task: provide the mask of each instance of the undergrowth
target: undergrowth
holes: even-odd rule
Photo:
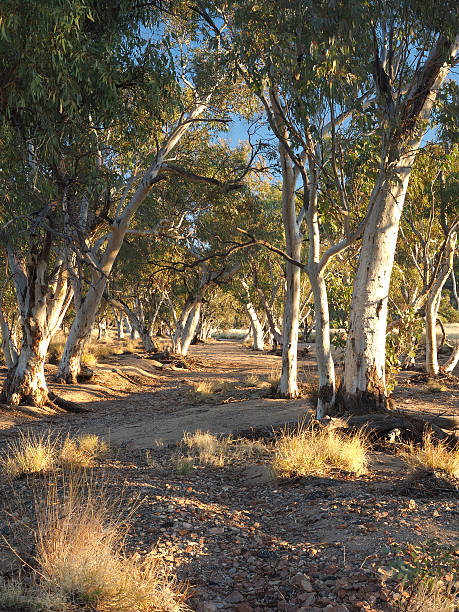
[[[355,432],[345,435],[319,427],[300,424],[297,430],[284,429],[278,437],[275,446],[275,456],[273,462],[273,469],[281,477],[304,476],[315,474],[324,474],[333,469],[339,469],[359,475],[365,473],[368,460],[369,443],[365,433]]]

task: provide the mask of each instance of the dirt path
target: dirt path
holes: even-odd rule
[[[190,354],[198,366],[195,370],[172,371],[158,370],[144,353],[109,356],[98,366],[95,380],[90,384],[72,386],[50,384],[53,391],[64,398],[79,403],[88,410],[87,414],[71,415],[67,414],[49,415],[38,413],[32,408],[16,412],[0,412],[0,429],[4,435],[15,435],[17,426],[58,427],[64,431],[75,430],[94,433],[109,439],[112,443],[139,449],[153,448],[158,442],[173,443],[181,439],[184,431],[209,430],[213,433],[226,433],[295,421],[311,411],[313,405],[306,399],[289,401],[265,397],[269,379],[275,377],[280,371],[281,357],[267,353],[257,353],[237,342],[227,341],[216,341],[203,345],[192,346]],[[458,390],[447,389],[443,392],[433,393],[424,385],[409,384],[412,374],[405,373],[394,395],[395,406],[413,414],[435,415],[447,423],[451,430],[459,421]],[[312,344],[307,355],[299,363],[299,381],[314,389],[316,378],[314,349]],[[210,385],[210,393],[196,391],[200,382]],[[56,366],[48,366],[48,380],[52,379]],[[219,384],[223,389],[212,392]]]

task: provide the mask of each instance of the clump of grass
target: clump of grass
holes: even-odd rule
[[[305,476],[315,474],[324,474],[333,469],[340,469],[360,475],[366,471],[368,457],[369,443],[364,433],[358,432],[344,436],[336,432],[316,427],[307,427],[301,424],[297,431],[284,430],[276,440],[275,449],[275,457],[273,461],[273,468],[277,475],[284,477],[297,476]]]
[[[429,379],[427,386],[428,390],[432,393],[439,393],[444,392],[448,390],[447,387],[437,380],[431,379],[430,381]]]
[[[9,478],[14,479],[28,475],[46,473],[58,467],[69,468],[83,468],[90,467],[96,457],[106,452],[108,448],[106,443],[93,434],[86,434],[73,439],[68,436],[62,440],[60,436],[51,438],[51,433],[38,435],[29,432],[20,435],[19,439],[11,444],[0,458],[0,466]]]
[[[67,609],[66,602],[59,597],[44,590],[39,589],[35,586],[25,585],[15,581],[10,581],[0,584],[0,609],[4,612],[61,612]]]
[[[26,434],[21,433],[18,440],[9,445],[6,451],[0,458],[0,465],[8,477],[13,479],[28,475],[44,473],[48,471],[54,467],[56,458],[56,441],[51,439],[49,434],[45,435],[43,434],[38,436],[30,432]]]
[[[98,362],[98,358],[92,352],[86,351],[82,354],[81,359],[81,364],[90,368],[96,366]]]
[[[60,361],[65,347],[65,340],[53,340],[50,344],[48,350],[47,357],[49,363],[57,365]]]
[[[188,475],[192,471],[194,463],[193,458],[180,456],[174,459],[174,463],[175,471],[180,475],[184,476]]]
[[[404,454],[405,459],[413,466],[431,470],[441,470],[454,477],[459,479],[459,443],[452,447],[450,447],[441,441],[436,441],[432,439],[432,432],[424,432],[422,444],[420,447],[411,443],[408,449]]]
[[[259,376],[253,373],[251,373],[247,375],[243,378],[245,385],[249,386],[250,387],[257,387],[261,385],[262,383]]]
[[[198,382],[195,386],[195,392],[200,395],[204,399],[208,399],[219,393],[226,391],[230,385],[226,382],[222,380],[204,380]]]
[[[55,592],[70,604],[75,604],[102,612],[132,612],[156,610],[166,610],[177,611],[185,609],[183,591],[167,571],[161,560],[153,555],[145,557],[127,555],[124,546],[126,527],[129,517],[121,516],[115,505],[108,502],[102,491],[92,489],[94,485],[86,480],[73,478],[59,486],[49,486],[46,498],[37,508],[36,559],[42,587]]]
[[[267,379],[270,389],[273,393],[276,393],[279,386],[281,376],[279,372],[271,371]]]
[[[72,440],[68,435],[64,440],[60,449],[59,458],[59,463],[64,467],[90,467],[97,457],[107,452],[108,448],[107,444],[95,434],[86,434]]]
[[[189,433],[185,433],[183,438],[181,444],[189,458],[196,458],[199,463],[209,465],[216,467],[222,467],[230,461],[235,460],[261,456],[268,450],[265,445],[258,441],[252,441],[244,439],[235,439],[230,436],[224,437],[220,439],[208,431],[204,432],[198,430],[193,434]]]

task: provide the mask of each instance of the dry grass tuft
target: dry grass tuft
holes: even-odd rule
[[[428,381],[427,386],[428,390],[432,393],[439,393],[444,392],[448,390],[448,388],[440,382],[432,379]]]
[[[366,472],[369,446],[367,438],[363,433],[359,432],[344,436],[332,431],[321,428],[300,425],[297,431],[284,430],[276,441],[273,468],[278,475],[283,477],[298,476],[305,476],[315,474],[324,474],[333,469],[339,469],[359,475]]]
[[[48,362],[52,364],[58,365],[61,359],[65,346],[65,340],[61,339],[55,339],[50,343],[47,354]]]
[[[0,458],[0,466],[9,478],[15,479],[27,475],[44,473],[55,467],[56,453],[56,441],[51,439],[50,434],[43,434],[38,436],[30,432],[25,434],[21,433],[18,440],[9,445],[6,451]]]
[[[455,612],[457,609],[457,598],[451,584],[446,585],[440,580],[436,581],[421,581],[408,595],[407,599],[401,602],[397,602],[394,607],[397,612]]]
[[[278,372],[272,371],[268,376],[267,381],[272,392],[276,393],[279,386],[281,376],[280,372]]]
[[[74,468],[79,467],[83,468],[92,466],[97,457],[107,452],[108,448],[107,444],[95,434],[86,434],[72,440],[68,435],[64,440],[60,449],[59,458],[59,463],[64,467],[70,467]]]
[[[66,602],[57,596],[32,586],[28,586],[15,581],[10,581],[0,584],[0,609],[3,612],[61,612],[67,609]]]
[[[267,447],[259,441],[254,441],[243,439],[235,439],[230,436],[219,439],[219,438],[208,431],[204,432],[198,430],[193,434],[185,432],[181,445],[187,455],[186,459],[196,458],[199,463],[216,467],[222,467],[230,461],[262,456],[267,452]]]
[[[243,381],[246,386],[260,388],[265,386],[266,385],[265,381],[262,381],[260,377],[256,374],[254,373],[250,373],[244,377]]]
[[[220,379],[215,380],[206,380],[200,381],[194,385],[195,392],[199,395],[201,399],[209,399],[218,394],[226,391],[231,388],[231,384],[227,382]]]
[[[459,479],[459,443],[452,448],[448,447],[444,442],[432,440],[432,432],[426,431],[423,436],[423,441],[420,447],[410,444],[408,450],[404,455],[405,459],[412,465],[417,468],[421,467],[431,470],[441,470],[454,477]]]
[[[38,436],[30,432],[20,435],[19,439],[11,444],[0,458],[0,466],[9,478],[14,479],[29,475],[46,473],[58,467],[69,468],[86,468],[91,466],[95,458],[106,452],[108,448],[107,444],[95,435],[88,434],[72,439],[68,436],[63,440],[58,436],[52,438],[50,433]]]
[[[126,555],[124,541],[131,515],[122,515],[116,505],[108,501],[103,491],[95,488],[93,483],[81,472],[76,476],[74,472],[58,481],[51,478],[45,495],[36,500],[36,511],[35,558],[40,590],[54,594],[68,604],[59,610],[68,610],[75,605],[101,612],[139,612],[155,610],[169,610],[173,612],[187,609],[184,603],[184,591],[169,573],[160,558],[154,556]]]

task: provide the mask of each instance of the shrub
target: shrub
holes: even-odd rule
[[[108,446],[104,441],[100,440],[98,436],[93,434],[86,434],[72,440],[68,435],[62,443],[59,454],[59,463],[64,467],[89,467],[93,465],[94,459],[103,454],[108,450]]]
[[[50,434],[37,436],[29,431],[28,433],[20,435],[18,440],[13,442],[0,458],[0,465],[10,479],[35,474],[45,473],[57,467],[72,468],[79,467],[83,468],[90,467],[96,457],[107,451],[108,447],[106,443],[93,434],[86,434],[73,439],[68,436],[62,440],[59,435],[52,439]]]
[[[109,502],[103,492],[94,490],[91,482],[83,478],[72,477],[56,486],[49,486],[46,498],[37,504],[36,560],[41,587],[55,593],[71,604],[81,605],[102,612],[132,612],[152,610],[166,610],[175,611],[184,610],[184,592],[166,570],[161,560],[153,555],[144,558],[126,555],[123,544],[129,517],[121,516],[115,505]]]
[[[451,476],[459,478],[459,443],[452,448],[443,442],[433,440],[431,431],[424,432],[422,444],[420,447],[410,443],[408,450],[404,455],[407,461],[413,466],[426,468],[430,470],[442,470]]]
[[[399,599],[395,603],[395,609],[404,612],[453,612],[456,608],[456,598],[453,588],[456,581],[457,567],[457,556],[454,547],[442,547],[437,540],[428,540],[424,543],[418,545],[409,543],[392,546],[393,559],[389,563],[393,571],[393,575],[399,583],[398,594]]]
[[[61,612],[67,608],[65,601],[57,596],[33,586],[25,585],[15,581],[9,581],[0,586],[0,609],[4,612]]]
[[[280,476],[305,476],[315,474],[324,474],[335,468],[351,472],[360,475],[366,471],[369,444],[366,435],[360,432],[356,432],[345,436],[334,431],[316,427],[307,427],[300,425],[297,431],[283,430],[275,443],[275,457],[273,463],[273,469]]]

